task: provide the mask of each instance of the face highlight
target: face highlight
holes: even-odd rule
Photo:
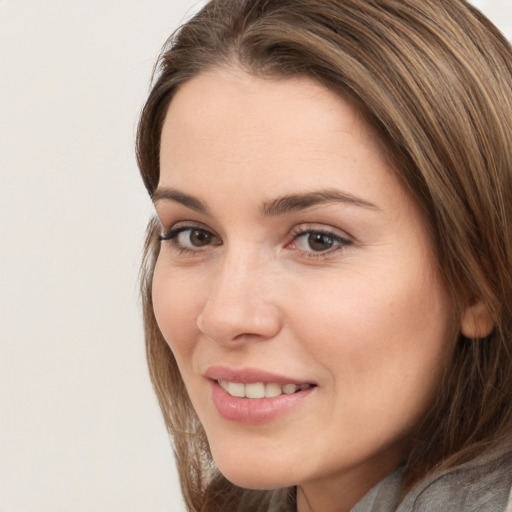
[[[154,274],[153,301],[157,322],[177,361],[190,398],[205,430],[217,466],[228,479],[245,488],[272,488],[299,485],[302,494],[321,511],[342,499],[349,509],[371,486],[402,462],[408,434],[428,409],[450,356],[453,315],[449,297],[436,268],[433,250],[422,214],[391,169],[374,135],[351,105],[319,84],[304,78],[272,79],[259,78],[234,68],[205,72],[183,85],[171,102],[162,131],[160,183],[154,200],[162,228],[161,247]]]

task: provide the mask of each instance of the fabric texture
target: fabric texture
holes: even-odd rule
[[[512,488],[509,495],[509,497],[506,509],[505,508],[505,512],[512,512]]]
[[[392,473],[373,488],[352,508],[351,512],[512,512],[512,454],[502,455],[490,454],[447,471],[435,473],[417,485],[398,503],[400,490],[401,474],[400,469]]]

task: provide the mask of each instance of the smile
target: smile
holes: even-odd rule
[[[278,397],[283,394],[288,395],[311,388],[312,384],[301,384],[299,385],[291,383],[281,385],[277,383],[248,383],[248,384],[218,380],[218,384],[229,394],[234,397],[240,398],[257,399]]]

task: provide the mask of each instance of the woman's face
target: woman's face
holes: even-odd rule
[[[233,68],[207,72],[186,83],[172,100],[163,129],[161,145],[161,175],[155,202],[164,238],[154,273],[153,300],[158,325],[174,354],[192,402],[205,429],[215,461],[226,477],[240,486],[258,488],[299,485],[317,501],[338,489],[355,500],[403,460],[406,436],[428,408],[450,355],[453,314],[448,295],[439,276],[423,215],[392,171],[372,131],[348,103],[312,80],[296,78],[278,80],[258,78]]]

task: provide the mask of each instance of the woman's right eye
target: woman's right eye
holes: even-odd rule
[[[221,243],[218,237],[206,229],[195,227],[182,226],[170,230],[169,232],[164,235],[159,237],[160,241],[170,241],[172,246],[181,252],[196,252],[213,245],[220,245]]]

